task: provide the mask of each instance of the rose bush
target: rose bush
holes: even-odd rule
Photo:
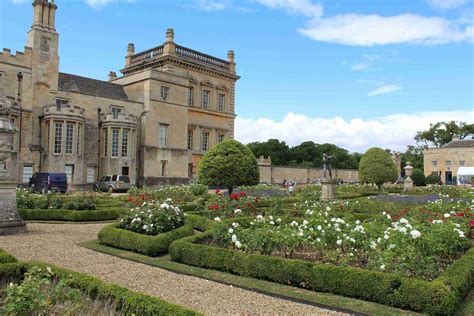
[[[141,234],[152,235],[157,235],[161,233],[167,232],[182,226],[184,223],[184,214],[180,208],[174,204],[171,199],[167,199],[164,201],[145,201],[139,206],[130,210],[130,213],[122,218],[119,227],[128,230]]]

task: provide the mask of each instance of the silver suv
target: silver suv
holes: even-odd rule
[[[130,189],[130,180],[128,176],[120,175],[112,175],[108,176],[104,176],[98,181],[94,183],[93,188],[94,191],[110,192],[110,193],[119,191],[126,192]]]

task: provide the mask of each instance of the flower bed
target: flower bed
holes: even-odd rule
[[[474,266],[474,248],[470,250],[433,281],[428,281],[405,277],[399,274],[326,264],[313,263],[303,260],[248,253],[231,249],[210,246],[202,244],[212,238],[214,231],[209,231],[176,241],[170,246],[170,253],[172,260],[195,266],[225,271],[248,277],[252,277],[305,288],[316,291],[329,292],[363,299],[393,306],[431,314],[451,315],[473,284]]]
[[[93,210],[82,210],[78,211],[74,210],[50,209],[20,209],[18,210],[20,217],[26,220],[36,220],[59,221],[85,222],[86,221],[100,221],[113,220],[119,218],[120,214],[120,210],[116,208]]]
[[[119,228],[120,224],[112,224],[106,226],[100,230],[98,237],[101,243],[107,245],[117,248],[141,253],[153,257],[168,253],[168,249],[171,243],[176,240],[189,236],[193,234],[193,227],[190,225],[185,225],[170,231],[156,235],[146,235]]]
[[[65,285],[69,290],[77,290],[90,301],[94,308],[102,307],[104,309],[99,314],[152,315],[200,315],[200,314],[172,303],[168,302],[156,297],[153,297],[104,282],[96,278],[76,272],[52,266],[39,262],[32,262],[30,263],[20,262],[15,263],[0,264],[0,284],[7,284],[11,282],[19,282],[24,279],[25,275],[28,271],[40,269],[44,271],[48,271],[51,281],[58,281],[62,282],[63,290]],[[42,287],[35,287],[38,291],[21,291],[20,286],[14,285],[11,289],[12,294],[18,293],[14,297],[16,302],[13,306],[15,315],[18,308],[23,307],[22,312],[28,314],[38,310],[39,304],[43,305],[47,303],[50,305],[56,302],[51,301],[41,301],[41,297],[44,293],[44,284]],[[34,303],[35,294],[41,295],[35,299],[39,300]],[[16,291],[17,287],[20,291]],[[43,294],[39,292],[41,290]]]
[[[97,206],[97,197],[93,194],[85,193],[87,194],[61,195],[56,193],[40,194],[33,193],[25,189],[17,189],[17,207],[27,209],[56,209],[79,210],[95,210]]]
[[[129,201],[139,206],[143,201],[172,199],[176,203],[180,204],[182,203],[191,202],[195,197],[207,194],[207,187],[203,185],[195,184],[189,185],[167,186],[156,188],[146,188],[142,189],[134,188],[129,191]]]

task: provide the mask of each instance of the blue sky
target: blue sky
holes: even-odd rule
[[[275,136],[293,143],[301,142],[303,136],[319,142],[332,141],[354,150],[362,150],[368,145],[364,138],[374,138],[370,131],[381,138],[384,146],[402,147],[411,140],[416,128],[426,127],[430,120],[448,118],[473,121],[474,87],[474,7],[473,0],[350,0],[313,1],[309,0],[169,0],[55,0],[59,7],[57,14],[57,29],[60,34],[61,71],[105,80],[109,70],[119,70],[123,66],[127,43],[134,42],[138,52],[163,43],[166,28],[174,27],[176,43],[225,59],[227,49],[235,50],[237,70],[242,77],[238,83],[236,95],[238,122],[237,137],[244,141],[261,140],[274,134],[265,130],[282,130]],[[22,51],[32,19],[31,0],[1,0],[0,46]],[[392,144],[385,134],[396,126],[410,129],[408,134]],[[401,127],[399,114],[408,119]],[[301,128],[310,130],[309,134],[295,132]],[[348,133],[337,132],[341,128],[349,129]],[[343,140],[354,135],[354,141]],[[323,125],[328,133],[320,130]]]

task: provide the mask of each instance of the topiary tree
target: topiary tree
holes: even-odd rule
[[[372,183],[377,185],[380,191],[384,183],[389,181],[396,182],[398,173],[395,164],[392,159],[390,155],[383,149],[376,147],[371,148],[363,155],[359,164],[359,178],[360,182],[367,183]]]
[[[254,185],[259,183],[259,170],[257,162],[253,153],[248,147],[235,140],[225,140],[211,149],[203,158],[200,163],[199,170],[199,182],[206,185],[225,186],[229,189],[229,194],[231,194],[234,186],[247,185]]]
[[[411,177],[413,181],[416,186],[425,186],[426,184],[426,178],[423,171],[419,169],[414,169]]]
[[[439,176],[435,174],[432,174],[428,176],[425,179],[425,183],[428,184],[438,184],[439,182]]]

